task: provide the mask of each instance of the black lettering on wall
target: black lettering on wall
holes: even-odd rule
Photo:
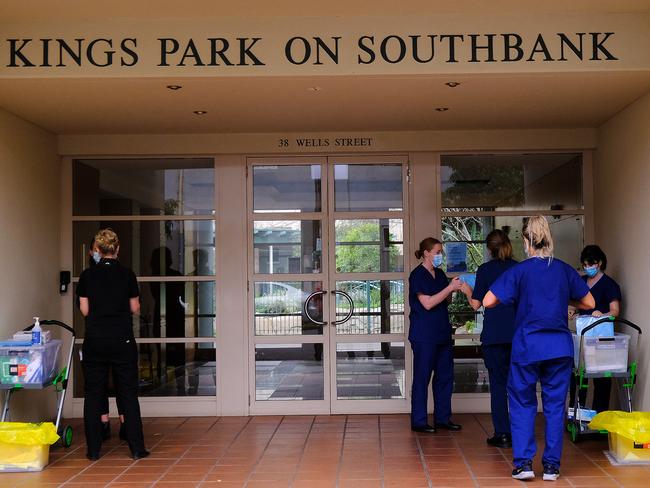
[[[426,63],[430,62],[434,59],[435,55],[435,41],[436,35],[430,35],[426,36],[430,39],[430,56],[426,59],[421,58],[419,52],[420,43],[419,42],[420,35],[409,35],[412,41],[413,57],[416,62],[421,63]]]
[[[33,67],[36,65],[30,61],[21,51],[27,44],[31,43],[32,39],[6,39],[9,41],[10,49],[10,62],[6,67]],[[18,58],[22,64],[22,65],[17,64]],[[17,46],[18,41],[22,42],[20,46]]]
[[[59,46],[59,61],[56,66],[59,67],[65,67],[68,65],[64,61],[64,50],[72,60],[78,66],[82,66],[82,44],[84,40],[83,38],[80,38],[75,40],[77,44],[75,51],[64,39],[56,39]]]
[[[358,64],[370,64],[374,62],[376,56],[371,46],[375,45],[374,44],[374,36],[361,36],[358,41],[358,47],[368,55],[368,59],[362,59],[361,54],[358,55]],[[366,45],[364,41],[370,41],[370,46]]]
[[[40,39],[42,46],[42,58],[40,66],[43,67],[49,67],[53,66],[49,63],[49,45],[51,41],[51,39]]]
[[[138,61],[138,53],[134,50],[137,46],[137,40],[134,38],[126,38],[121,41],[120,47],[123,53],[130,57],[130,61],[125,60],[124,56],[121,57],[120,65],[128,67],[134,66]],[[130,48],[127,43],[132,45]]]
[[[244,66],[248,65],[245,58],[250,58],[254,66],[262,66],[266,65],[252,52],[252,49],[258,41],[259,41],[263,38],[251,38],[252,42],[248,45],[245,44],[250,38],[238,38],[240,45],[240,60],[239,65]]]
[[[487,41],[487,45],[478,45],[478,38],[483,36],[476,34],[471,34],[469,35],[471,42],[471,55],[470,62],[481,62],[478,58],[478,50],[487,50],[487,58],[483,61],[488,62],[495,62],[494,53],[494,48],[493,41],[497,34],[485,34],[484,36]]]
[[[113,57],[115,52],[112,48],[113,46],[112,40],[108,39],[100,39],[93,39],[88,45],[86,49],[86,56],[89,62],[93,65],[97,67],[106,67],[112,65],[113,61]],[[112,49],[108,50],[109,49],[104,50],[105,59],[103,63],[99,63],[96,59],[94,49],[99,42],[109,44],[107,45]]]
[[[526,61],[534,61],[535,54],[542,53],[544,57],[543,61],[552,61],[554,60],[549,51],[546,44],[542,34],[538,34],[537,39],[534,45],[529,57]]]
[[[285,46],[285,56],[289,62],[295,65],[301,65],[307,62],[311,55],[311,47],[307,39],[298,36],[290,39],[287,42]],[[301,59],[296,59],[293,54],[293,47],[295,42],[302,43],[303,48],[301,53],[303,54]]]
[[[185,66],[185,60],[189,58],[194,60],[194,66],[204,66],[204,64],[197,49],[193,39],[189,39],[185,50],[182,56],[180,61],[177,66]]]
[[[400,37],[396,35],[389,35],[382,40],[380,47],[380,52],[383,59],[387,62],[393,64],[401,62],[404,58],[406,54],[406,45],[404,40]],[[390,58],[389,55],[388,43],[393,39],[397,41],[398,47],[398,53],[396,58]]]
[[[339,41],[342,37],[331,37],[334,41],[334,49],[332,50],[325,42],[322,38],[318,37],[314,37],[316,44],[316,61],[314,64],[318,65],[322,65],[320,58],[321,51],[325,51],[325,52],[335,64],[338,64],[339,54]]]
[[[179,42],[175,39],[171,38],[158,38],[160,45],[160,51],[161,57],[160,62],[157,66],[169,66],[167,59],[167,55],[173,54],[177,52],[180,46]]]
[[[220,62],[216,61],[218,56],[224,64],[228,66],[232,66],[233,64],[227,56],[226,52],[229,48],[229,43],[227,39],[223,38],[209,38],[210,45],[211,49],[211,55],[210,66],[218,66]]]
[[[522,40],[521,36],[517,34],[511,33],[506,34],[500,34],[503,38],[504,42],[504,55],[503,62],[510,62],[519,61],[523,59],[524,53],[523,49],[521,48]],[[517,52],[515,57],[511,56],[513,50]],[[512,41],[514,38],[514,44]]]
[[[605,55],[605,60],[619,60],[609,51],[602,45],[615,33],[611,32],[606,32],[604,33],[589,33],[592,37],[592,46],[593,48],[591,60],[600,60],[598,53],[600,52]],[[598,41],[600,34],[605,36],[602,40]]]
[[[460,39],[464,43],[464,36],[456,34],[451,34],[447,35],[440,35],[439,37],[441,41],[445,39],[449,39],[448,48],[448,53],[449,53],[448,57],[447,62],[452,63],[457,63],[458,61],[455,55],[456,39]]]
[[[565,46],[569,48],[575,55],[578,59],[583,60],[583,37],[586,33],[575,33],[578,38],[579,46],[577,46],[571,41],[567,35],[562,33],[558,33],[560,40],[560,57],[557,61],[566,61],[567,59],[565,56]]]

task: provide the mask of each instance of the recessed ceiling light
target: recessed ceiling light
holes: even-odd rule
[[[322,88],[318,86],[312,86],[307,89],[308,91],[317,92],[322,90]]]
[[[180,85],[167,85],[166,88],[167,88],[174,91],[179,90],[183,87]]]
[[[194,114],[199,115],[203,115],[207,114],[207,111],[201,110],[197,110],[193,112]]]
[[[445,112],[449,110],[449,108],[447,107],[439,107],[435,108],[436,111],[441,112]]]
[[[458,82],[446,82],[448,83],[444,83],[449,87],[456,87],[460,85],[462,83]]]

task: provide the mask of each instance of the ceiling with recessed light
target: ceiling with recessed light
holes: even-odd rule
[[[441,75],[333,76],[174,78],[102,78],[0,79],[0,107],[57,134],[150,133],[250,133],[300,131],[376,131],[526,128],[572,128],[597,127],[650,90],[650,70],[621,72],[577,72],[498,75],[482,74],[455,76]],[[452,2],[365,0],[354,2],[335,0],[308,7],[296,0],[229,2],[216,9],[214,1],[198,0],[188,4],[165,0],[158,0],[154,13],[147,3],[118,0],[107,4],[73,0],[65,3],[37,0],[30,2],[13,0],[3,3],[0,26],[25,21],[44,22],[65,15],[66,22],[101,18],[104,22],[111,19],[147,20],[217,16],[290,16],[367,15],[373,12],[389,15],[480,12],[521,12],[521,0],[496,0],[489,2],[462,0]],[[526,12],[649,12],[649,0],[548,0],[526,4]]]

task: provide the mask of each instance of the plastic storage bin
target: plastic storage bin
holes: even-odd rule
[[[61,340],[54,340],[42,345],[20,346],[0,347],[0,383],[5,384],[9,384],[30,385],[28,384],[40,385],[48,381],[56,374],[57,361],[61,344]]]
[[[610,372],[614,373],[627,372],[628,356],[628,352],[630,335],[616,333],[614,337],[583,337],[583,354],[585,369],[586,373]]]
[[[611,432],[609,434],[609,449],[610,453],[618,463],[645,463],[650,464],[650,443],[643,444],[634,442],[634,440],[617,433]]]
[[[49,447],[59,439],[54,424],[50,423],[31,424],[27,423],[3,422],[0,426],[0,472],[40,471],[49,463]]]

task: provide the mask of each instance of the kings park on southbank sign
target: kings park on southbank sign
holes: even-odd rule
[[[277,52],[265,46],[265,37],[158,37],[142,39],[135,37],[105,38],[10,37],[0,40],[5,73],[33,68],[99,68],[116,67],[127,70],[132,67],[145,65],[161,72],[167,68],[218,68],[230,70],[245,66],[255,68],[272,67],[283,64],[287,66],[306,66],[339,65],[344,57],[346,66],[398,65],[407,64],[412,65],[470,63],[543,63],[615,61],[619,59],[612,44],[616,37],[616,32],[574,32],[525,35],[511,32],[474,34],[458,33],[391,35],[359,35],[347,40],[342,36],[292,36],[272,43]],[[146,51],[140,50],[144,40],[147,45]]]

